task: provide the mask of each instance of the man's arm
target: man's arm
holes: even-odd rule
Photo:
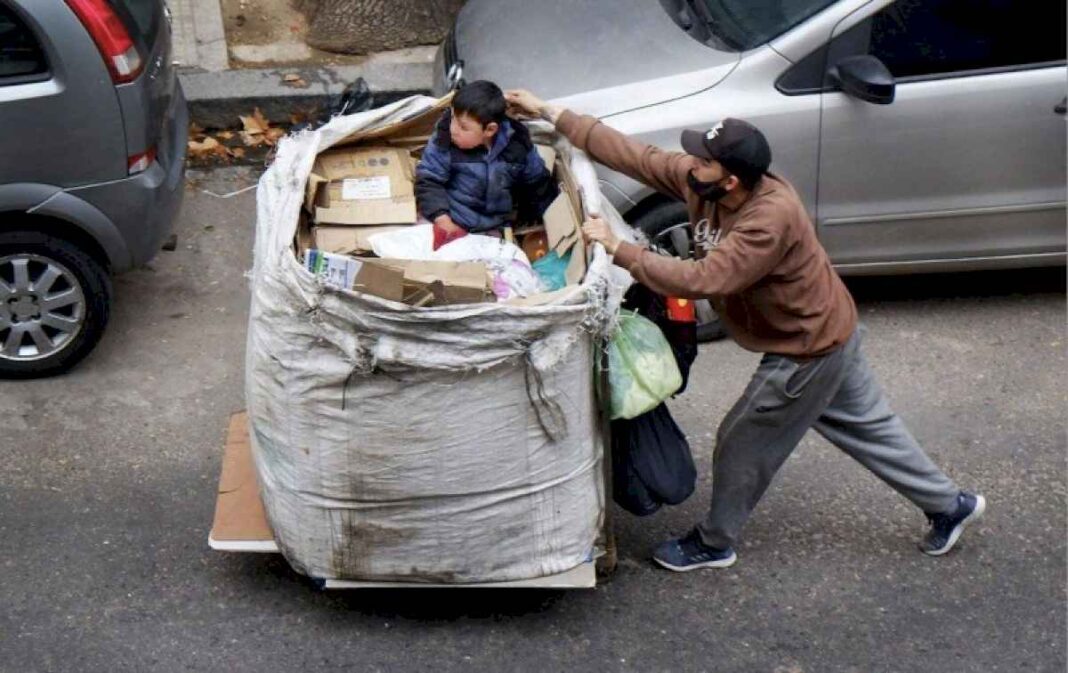
[[[759,209],[737,222],[719,246],[713,249],[701,260],[683,260],[658,254],[631,243],[619,241],[611,231],[607,223],[597,218],[585,224],[583,230],[588,239],[602,242],[613,256],[615,263],[629,271],[638,281],[662,295],[693,299],[731,295],[743,291],[767,275],[784,256],[790,244],[782,222],[774,213]]]
[[[669,152],[637,141],[599,122],[595,117],[581,116],[555,105],[547,104],[528,91],[522,90],[510,90],[505,95],[509,106],[513,113],[540,117],[551,123],[575,145],[589,154],[595,160],[610,168],[651,186],[661,193],[683,201],[688,190],[687,175],[693,164],[693,159],[683,152]]]
[[[687,154],[680,152],[669,152],[654,146],[639,142],[587,115],[579,115],[569,110],[563,110],[556,122],[556,128],[569,139],[572,144],[588,153],[595,161],[652,187],[661,193],[679,200],[685,200],[685,194],[688,189],[686,177],[694,162]]]

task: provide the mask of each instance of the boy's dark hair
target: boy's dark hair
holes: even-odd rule
[[[457,91],[452,101],[452,108],[456,114],[465,114],[474,118],[484,127],[490,123],[501,123],[505,118],[506,104],[502,90],[494,83],[484,80],[480,80],[467,84]]]

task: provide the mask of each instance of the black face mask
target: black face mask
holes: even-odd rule
[[[687,182],[689,187],[703,200],[714,202],[719,200],[728,193],[728,190],[717,182],[704,182],[697,179],[691,171],[687,175]]]

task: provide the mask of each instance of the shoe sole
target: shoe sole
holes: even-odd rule
[[[947,544],[942,548],[935,550],[923,550],[926,555],[933,556],[940,556],[949,552],[955,545],[967,526],[981,518],[986,508],[986,503],[985,498],[981,495],[976,495],[977,501],[976,506],[972,513],[960,522],[951,533]]]
[[[737,561],[736,553],[732,552],[731,556],[725,559],[714,560],[683,566],[677,566],[664,561],[655,557],[653,558],[654,562],[667,569],[677,572],[685,572],[705,568],[716,568],[718,569],[730,567]]]

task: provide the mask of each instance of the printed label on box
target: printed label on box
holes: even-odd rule
[[[342,181],[342,200],[359,200],[382,199],[391,198],[391,185],[389,176],[376,176],[363,178],[349,178]]]

